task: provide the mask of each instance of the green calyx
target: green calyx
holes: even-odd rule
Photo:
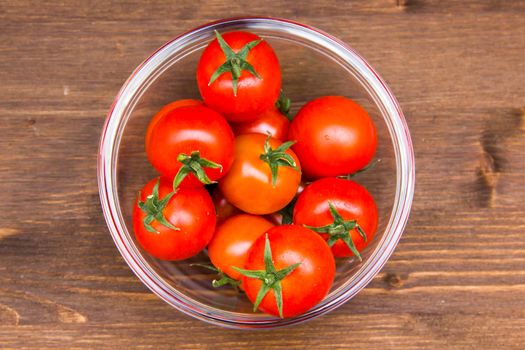
[[[250,72],[254,76],[260,79],[262,79],[255,69],[250,63],[246,61],[248,53],[252,49],[259,44],[263,40],[255,40],[248,43],[236,54],[226,42],[218,31],[215,31],[217,40],[220,47],[226,57],[226,61],[220,66],[216,70],[212,75],[208,84],[209,87],[216,79],[224,73],[230,72],[232,76],[232,84],[234,96],[237,96],[238,81],[241,75],[243,70]]]
[[[276,302],[280,317],[283,318],[283,304],[281,280],[283,279],[295,270],[301,263],[296,263],[277,271],[273,263],[270,242],[266,233],[264,253],[264,260],[265,270],[248,270],[235,267],[231,267],[246,277],[258,279],[262,281],[262,285],[256,297],[253,310],[256,311],[262,300],[270,290],[273,290],[275,296]]]
[[[331,248],[337,240],[341,239],[361,262],[362,258],[353,241],[350,234],[350,230],[356,229],[362,238],[367,242],[367,235],[357,222],[357,220],[349,220],[345,221],[331,202],[328,202],[330,212],[334,220],[332,224],[319,227],[315,227],[304,225],[307,228],[319,233],[324,233],[329,235],[329,238],[327,242]]]
[[[276,101],[275,106],[287,119],[292,120],[291,115],[290,117],[291,100],[284,95],[282,91],[281,90],[278,100]]]
[[[218,278],[214,279],[213,278],[212,285],[214,288],[218,288],[223,286],[225,285],[229,285],[235,289],[236,290],[238,290],[239,284],[240,286],[241,281],[236,280],[226,275],[224,272],[217,268],[211,265],[207,264],[204,264],[197,263],[189,265],[192,266],[196,266],[200,267],[205,268],[214,272],[218,275]]]
[[[222,165],[216,163],[200,157],[200,151],[193,151],[189,156],[183,153],[182,153],[177,156],[177,161],[183,164],[176,175],[173,182],[173,186],[174,192],[183,180],[189,173],[193,173],[197,179],[205,185],[215,183],[215,181],[213,181],[205,174],[204,168],[222,169]]]
[[[295,205],[297,201],[298,195],[296,195],[285,207],[278,211],[278,212],[282,217],[281,223],[282,225],[291,224],[293,223],[293,212]]]
[[[164,226],[174,230],[180,230],[180,229],[171,224],[164,216],[163,211],[166,206],[171,198],[174,194],[174,192],[170,193],[162,199],[159,198],[159,192],[158,192],[160,181],[160,177],[154,186],[151,194],[146,197],[146,201],[139,201],[138,206],[146,215],[143,220],[143,224],[147,231],[155,233],[160,233],[150,225],[155,220]],[[139,196],[140,199],[140,193]]]
[[[283,166],[290,167],[296,171],[300,171],[295,161],[292,156],[285,152],[296,142],[294,141],[288,141],[282,144],[277,148],[275,150],[271,148],[270,143],[271,135],[269,133],[264,145],[264,153],[260,155],[260,159],[267,163],[271,169],[272,185],[275,188],[277,179],[279,166]]]

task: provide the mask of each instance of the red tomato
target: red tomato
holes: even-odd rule
[[[183,100],[178,100],[169,104],[164,106],[160,111],[155,114],[148,125],[146,133],[145,144],[147,146],[149,142],[153,128],[156,124],[162,117],[170,112],[175,109],[181,107],[198,105],[202,105],[202,101],[191,99],[181,99]]]
[[[212,237],[215,229],[216,219],[212,200],[205,188],[180,188],[173,194],[172,189],[172,184],[170,180],[162,177],[160,179],[156,178],[147,183],[143,188],[133,210],[133,223],[136,239],[145,250],[154,257],[165,260],[182,260],[193,256],[200,252],[208,244]]]
[[[247,296],[259,310],[272,315],[284,317],[292,317],[305,312],[320,302],[328,292],[333,282],[335,274],[335,261],[330,250],[321,238],[314,232],[298,225],[285,225],[272,228],[266,234],[259,237],[250,250],[248,259],[243,269],[236,268],[243,276],[242,283]],[[265,292],[263,299],[256,300],[261,289]]]
[[[197,81],[199,90],[205,104],[220,112],[230,121],[244,121],[255,117],[260,113],[269,108],[275,103],[279,95],[281,84],[281,74],[278,59],[270,45],[255,34],[237,31],[226,33],[222,36],[216,32],[217,37],[204,50],[198,64],[197,71]]]
[[[253,133],[262,134],[266,135],[271,134],[273,138],[284,142],[287,139],[290,122],[276,107],[272,107],[257,116],[256,119],[244,122],[231,124],[235,135],[239,135]]]
[[[234,147],[234,136],[230,127],[224,118],[213,110],[201,105],[193,105],[174,109],[168,112],[151,127],[149,138],[147,138],[146,151],[149,160],[161,175],[174,179],[178,173],[175,183],[182,179],[181,187],[195,187],[203,183],[207,184],[225,175],[228,171],[233,161]]]
[[[348,257],[354,255],[360,258],[359,253],[355,253],[361,251],[372,241],[378,225],[378,211],[372,196],[365,188],[353,181],[335,178],[325,178],[316,181],[305,188],[296,201],[293,214],[293,222],[298,225],[305,225],[314,230],[321,233],[324,239],[328,241],[335,257]],[[330,209],[331,204],[337,213]],[[352,251],[351,246],[356,246],[353,253]],[[332,234],[325,234],[329,230]],[[341,217],[336,219],[333,215]],[[362,237],[364,232],[366,240]],[[362,230],[360,234],[358,227]]]
[[[300,160],[305,176],[312,178],[318,178],[344,175],[355,172],[368,164],[372,159],[375,153],[377,144],[376,129],[368,113],[355,102],[347,98],[339,96],[325,96],[311,101],[302,107],[294,118],[290,126],[288,139],[297,141],[293,148]]]
[[[219,225],[211,241],[208,246],[208,254],[214,266],[235,280],[240,280],[242,276],[239,272],[233,269],[232,266],[244,266],[248,256],[248,251],[257,239],[274,225],[260,216],[245,214],[240,214],[229,218]]]
[[[269,214],[281,209],[289,203],[295,195],[301,180],[300,164],[294,153],[289,149],[289,145],[259,134],[248,134],[235,137],[235,160],[228,174],[219,181],[219,186],[226,199],[235,206],[243,211],[253,214]],[[273,165],[275,172],[272,172],[269,162]],[[267,161],[263,160],[265,156]]]
[[[221,223],[225,220],[234,215],[242,213],[238,208],[237,208],[227,201],[222,192],[218,186],[211,188],[210,193],[216,210],[217,218],[217,224]]]

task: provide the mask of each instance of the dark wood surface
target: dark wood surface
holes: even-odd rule
[[[280,1],[255,6],[252,2],[214,1],[170,1],[159,3],[89,1],[83,2],[0,1],[0,214],[0,348],[98,348],[295,348],[410,349],[433,348],[523,348],[525,333],[525,1],[481,1],[363,0],[296,4]],[[101,128],[112,100],[131,71],[157,47],[177,34],[207,21],[238,15],[263,15],[285,17],[324,29],[352,45],[377,69],[395,93],[403,109],[413,137],[417,166],[416,194],[408,227],[394,255],[374,281],[350,302],[330,314],[300,326],[268,332],[245,332],[220,329],[182,315],[149,292],[130,271],[112,242],[101,213],[96,182],[96,155]]]

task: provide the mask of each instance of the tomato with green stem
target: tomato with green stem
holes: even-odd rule
[[[301,225],[319,233],[328,243],[335,257],[346,257],[355,256],[361,261],[360,252],[371,242],[377,229],[378,221],[378,211],[373,197],[365,188],[353,181],[339,178],[326,178],[316,181],[307,186],[299,196],[294,206],[293,217],[294,224]]]
[[[247,214],[239,214],[226,219],[223,223],[218,226],[213,237],[208,246],[208,254],[214,266],[236,280],[240,280],[242,276],[239,272],[233,269],[232,266],[244,266],[248,257],[248,253],[254,242],[274,225],[265,219],[259,216]]]
[[[359,104],[348,98],[340,96],[325,96],[313,100],[304,105],[295,116],[290,126],[288,138],[297,141],[293,148],[301,162],[305,176],[312,179],[345,175],[355,172],[369,164],[375,153],[377,145],[377,138],[375,125],[369,115]]]
[[[335,262],[332,253],[321,237],[313,231],[297,225],[284,225],[272,228],[264,235],[258,238],[251,248],[247,261],[243,268],[235,267],[233,268],[243,275],[242,284],[247,296],[254,304],[254,311],[258,309],[266,313],[283,318],[296,316],[307,311],[318,303],[325,297],[332,285],[335,274]]]
[[[229,32],[222,35],[216,31],[216,37],[204,50],[198,63],[197,72],[197,82],[199,90],[205,104],[220,112],[230,121],[243,121],[252,119],[273,105],[278,98],[281,86],[281,75],[279,62],[271,46],[264,40],[252,33],[240,31]]]
[[[234,135],[227,121],[217,112],[202,105],[190,105],[170,110],[152,125],[146,140],[146,151],[149,161],[160,174],[173,180],[173,187],[193,187],[213,183],[227,173],[233,161],[234,147]]]
[[[133,226],[136,238],[140,245],[151,255],[162,260],[180,260],[192,257],[204,249],[211,239],[215,230],[216,218],[212,200],[207,191],[202,187],[190,188],[179,188],[176,192],[172,191],[172,181],[161,176],[150,181],[141,190],[133,210]]]
[[[239,135],[253,133],[268,135],[269,133],[274,138],[283,142],[287,140],[290,121],[289,111],[290,109],[290,100],[281,94],[281,95],[275,105],[256,116],[255,119],[238,123],[232,123],[232,128],[235,135]]]
[[[229,172],[219,182],[219,186],[226,199],[235,206],[245,212],[260,215],[276,212],[288,204],[295,196],[301,180],[301,166],[296,156],[290,148],[293,142],[287,142],[283,143],[270,137],[259,134],[248,134],[235,137],[235,159]]]

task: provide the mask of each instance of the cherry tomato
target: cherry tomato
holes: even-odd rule
[[[212,200],[207,191],[202,187],[190,188],[181,188],[172,193],[172,184],[169,179],[161,177],[151,180],[143,188],[133,210],[133,223],[136,239],[145,250],[154,257],[165,260],[182,260],[193,256],[200,252],[208,244],[212,237],[215,229],[216,219]]]
[[[191,99],[181,99],[183,100],[178,100],[169,104],[164,106],[160,111],[155,114],[148,125],[146,132],[145,145],[148,145],[154,125],[165,115],[177,108],[181,107],[198,105],[202,105],[202,101]]]
[[[301,226],[295,225],[275,226],[255,241],[249,253],[248,259],[243,269],[236,268],[243,276],[242,283],[247,296],[259,310],[272,315],[284,317],[292,317],[305,312],[320,302],[328,292],[333,282],[335,274],[335,262],[331,251],[318,234]],[[262,299],[257,298],[260,292],[264,295]]]
[[[260,216],[245,214],[241,214],[230,217],[217,227],[216,231],[211,241],[208,246],[208,254],[214,266],[232,278],[238,280],[242,277],[240,273],[232,268],[232,266],[244,266],[248,256],[248,251],[257,239],[274,225]]]
[[[281,84],[281,75],[279,62],[273,50],[267,42],[254,34],[246,32],[237,31],[223,34],[216,33],[217,38],[212,41],[203,52],[197,67],[197,81],[199,90],[205,104],[221,113],[230,121],[242,121],[252,119],[273,105],[276,101],[279,95]]]
[[[241,210],[253,214],[268,214],[279,210],[285,206],[292,200],[296,193],[301,180],[300,164],[294,153],[289,149],[290,143],[284,143],[259,134],[248,134],[235,137],[235,159],[228,174],[219,181],[219,187],[228,201]]]
[[[244,122],[231,124],[235,135],[239,135],[253,133],[262,134],[266,135],[271,134],[273,138],[284,142],[287,139],[290,122],[276,107],[272,107],[257,116],[256,119]]]
[[[347,257],[355,255],[360,259],[360,252],[373,240],[378,224],[378,211],[372,196],[365,188],[353,181],[335,178],[325,178],[316,181],[305,188],[296,201],[293,214],[293,220],[295,224],[304,225],[322,234],[323,238],[327,240],[335,257]]]
[[[305,176],[312,178],[318,178],[336,176],[352,173],[366,166],[372,159],[375,153],[377,144],[376,129],[367,112],[355,102],[347,98],[339,96],[324,96],[309,102],[301,108],[291,123],[288,139],[297,141],[293,148],[300,160]]]
[[[214,203],[215,208],[217,216],[217,224],[221,223],[225,220],[234,215],[242,213],[238,208],[237,208],[227,201],[222,192],[218,186],[214,186],[210,191],[211,196]]]
[[[218,113],[211,109],[201,105],[191,105],[170,110],[151,127],[150,133],[147,139],[146,152],[149,160],[160,174],[171,179],[175,178],[174,187],[179,184],[183,187],[193,187],[201,185],[201,183],[208,184],[227,173],[233,161],[234,147],[234,135],[226,120]]]

